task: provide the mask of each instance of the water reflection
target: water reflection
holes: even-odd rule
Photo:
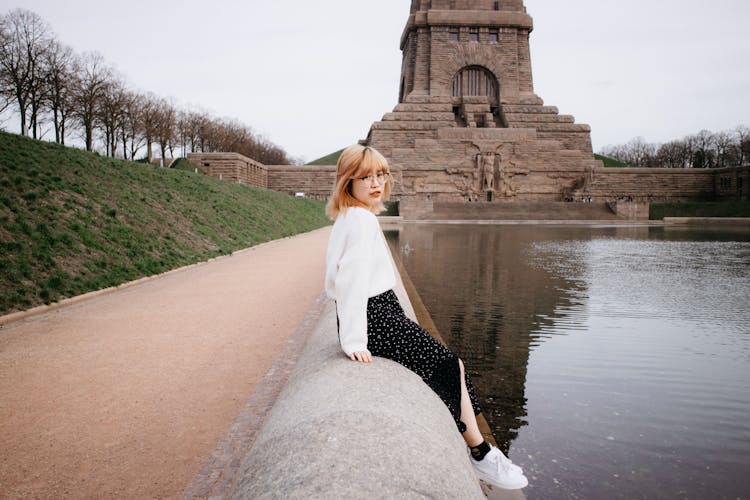
[[[485,414],[498,442],[504,445],[532,476],[528,498],[670,498],[685,490],[692,497],[736,497],[749,480],[744,472],[750,452],[750,426],[744,417],[750,409],[750,311],[750,230],[698,230],[689,228],[492,226],[462,225],[404,225],[399,234],[391,234],[408,272],[448,345],[465,360],[482,400]]]
[[[566,323],[574,329],[585,313],[586,283],[584,279],[585,260],[560,261],[544,254],[553,252],[538,248],[534,255],[529,254],[535,245],[545,240],[537,227],[523,226],[504,231],[492,226],[435,226],[407,225],[398,236],[398,244],[404,264],[448,345],[465,360],[479,392],[486,403],[484,411],[498,442],[506,449],[520,427],[526,424],[525,382],[530,347],[536,344],[552,324]],[[636,237],[647,233],[648,228],[630,227],[603,228],[603,234],[615,237]],[[566,238],[584,238],[588,229],[573,229],[566,230]],[[540,260],[554,263],[555,267],[539,264]]]

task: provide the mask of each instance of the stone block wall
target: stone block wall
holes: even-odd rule
[[[204,171],[208,175],[229,181],[264,188],[268,188],[268,172],[266,166],[261,163],[246,157],[238,153],[228,152],[217,152],[213,153],[191,153],[187,155],[187,159],[192,163]]]
[[[313,199],[326,200],[331,192],[335,178],[336,166],[317,166],[305,165],[301,166],[285,165],[267,166],[268,172],[268,188],[277,191],[284,192],[291,195],[303,192],[305,197]]]
[[[714,180],[716,172],[710,169],[678,169],[656,168],[602,168],[594,169],[586,194],[594,199],[606,201],[619,199],[641,201],[692,201],[711,200],[715,199]]]
[[[390,152],[400,160],[391,164],[394,180],[393,198],[399,200],[400,214],[407,219],[439,218],[450,212],[472,218],[475,211],[484,218],[512,218],[526,210],[531,218],[541,213],[539,207],[557,207],[553,210],[575,214],[571,207],[583,209],[562,201],[605,203],[617,218],[635,220],[648,219],[648,203],[658,201],[686,201],[749,200],[750,166],[716,169],[608,168],[579,151],[561,150],[559,142],[539,138],[536,129],[485,129],[477,131],[454,128],[439,130],[438,139],[416,139],[405,149],[396,148]],[[189,160],[204,169],[208,174],[225,180],[274,190],[292,195],[302,193],[308,198],[326,200],[330,195],[335,177],[335,165],[323,166],[263,165],[236,153],[189,154]],[[495,204],[487,204],[486,193],[482,191],[483,174],[477,169],[477,155],[490,152],[493,163]],[[250,165],[258,168],[265,174],[250,176]],[[507,202],[516,202],[520,208],[510,209]],[[589,212],[597,208],[588,203]],[[608,218],[600,213],[596,219]]]
[[[335,177],[335,166],[265,165],[237,153],[227,152],[218,153],[190,153],[187,157],[190,162],[199,167],[208,175],[224,180],[282,192],[292,195],[303,192],[305,197],[324,200],[330,195]]]
[[[714,186],[716,193],[718,199],[727,200],[739,200],[746,201],[750,200],[750,164],[742,167],[715,169]]]

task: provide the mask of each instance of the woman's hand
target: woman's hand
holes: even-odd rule
[[[365,363],[372,363],[372,357],[369,351],[355,351],[348,357],[353,361]]]

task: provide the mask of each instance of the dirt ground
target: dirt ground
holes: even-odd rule
[[[248,250],[7,325],[0,328],[0,498],[179,498],[190,484],[299,323],[323,290],[324,256],[329,227],[318,231],[268,243]]]

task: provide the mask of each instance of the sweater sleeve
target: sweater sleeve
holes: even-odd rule
[[[357,351],[367,351],[367,304],[369,296],[368,292],[372,278],[374,238],[377,234],[372,232],[370,221],[363,217],[358,216],[353,219],[347,232],[344,249],[338,263],[338,268],[335,280],[336,304],[339,321],[339,336],[342,349],[348,356]]]

